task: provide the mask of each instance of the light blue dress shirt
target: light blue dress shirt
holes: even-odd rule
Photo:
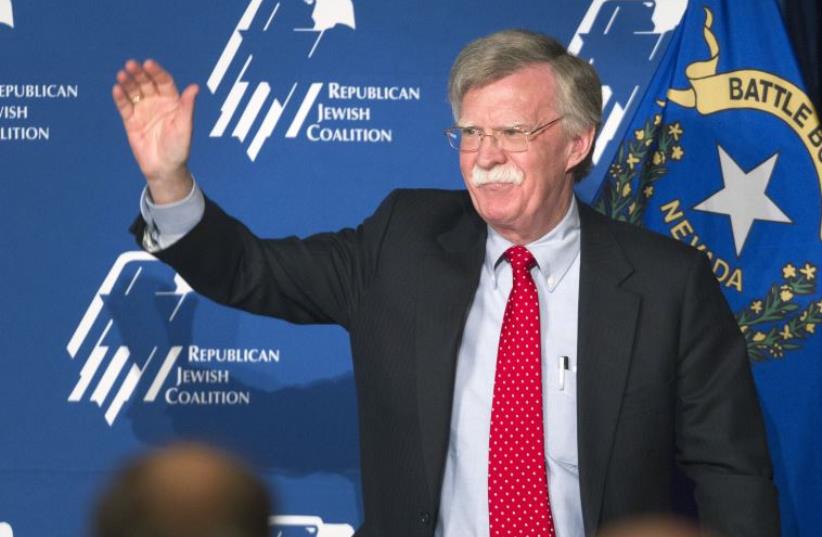
[[[170,246],[181,238],[198,224],[204,214],[205,206],[205,201],[203,193],[196,183],[186,198],[173,203],[159,205],[152,202],[147,186],[143,191],[140,200],[140,208],[141,214],[147,225],[142,241],[144,248],[150,252],[155,252]]]
[[[485,257],[478,288],[470,308],[458,356],[449,444],[441,496],[441,505],[435,533],[436,537],[488,537],[488,448],[493,388],[498,344],[504,310],[512,284],[512,270],[502,255],[512,244],[488,226]],[[584,537],[578,472],[576,390],[580,228],[577,203],[573,200],[563,220],[545,236],[527,246],[538,262],[531,272],[537,287],[540,303],[544,425],[549,493],[557,537]],[[170,246],[194,227],[202,217],[205,205],[202,190],[196,185],[185,199],[172,204],[158,205],[153,203],[146,189],[141,197],[140,209],[147,226],[142,245],[149,251],[157,251]]]
[[[478,287],[470,308],[458,356],[449,443],[435,537],[489,537],[487,480],[491,408],[499,338],[505,306],[513,283],[511,265],[501,256],[512,245],[489,226],[485,258]],[[545,236],[526,246],[536,259],[538,265],[531,270],[539,295],[540,309],[544,424],[549,494],[557,537],[584,537],[578,473],[576,387],[580,228],[577,204],[574,199],[563,220]]]

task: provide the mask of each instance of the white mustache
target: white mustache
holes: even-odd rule
[[[471,180],[475,187],[493,183],[508,183],[518,185],[522,183],[524,179],[524,173],[518,167],[511,165],[499,165],[495,166],[489,170],[484,169],[475,164],[472,171]]]

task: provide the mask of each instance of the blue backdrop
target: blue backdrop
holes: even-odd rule
[[[83,535],[92,501],[124,458],[176,438],[206,439],[247,457],[276,493],[283,517],[276,524],[297,534],[350,535],[362,520],[355,401],[346,333],[336,327],[299,327],[229,310],[196,295],[173,272],[137,250],[127,229],[136,214],[143,181],[133,160],[110,95],[115,73],[127,58],[155,58],[174,74],[180,87],[200,83],[191,168],[204,191],[260,235],[301,235],[358,224],[395,187],[462,187],[456,157],[441,131],[453,123],[444,93],[448,70],[459,49],[472,39],[505,27],[523,27],[551,34],[596,66],[603,80],[605,122],[598,141],[595,170],[577,189],[582,199],[593,200],[624,136],[649,83],[685,12],[685,1],[592,0],[512,1],[235,0],[211,4],[190,0],[119,3],[0,0],[0,173],[4,211],[0,251],[0,537]],[[822,495],[783,472],[779,489]],[[791,535],[816,535],[819,527],[795,520]],[[808,195],[819,205],[818,182],[810,175]],[[807,379],[820,390],[819,365]],[[793,447],[780,445],[780,457],[790,459]],[[799,360],[786,356],[777,366],[788,367]],[[804,462],[819,470],[818,455]]]

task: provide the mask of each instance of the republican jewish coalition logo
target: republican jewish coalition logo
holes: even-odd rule
[[[209,134],[213,138],[232,137],[242,144],[249,159],[255,161],[266,142],[276,133],[284,140],[302,139],[311,143],[382,144],[394,142],[394,129],[385,124],[387,114],[372,113],[372,107],[387,108],[421,100],[420,86],[402,86],[391,83],[380,85],[362,85],[324,79],[323,67],[342,59],[330,45],[350,36],[356,28],[355,13],[351,0],[250,0],[206,82],[209,91],[223,99],[219,114]]]
[[[11,0],[0,0],[0,24],[4,24],[12,28],[14,27],[13,12],[12,7]]]
[[[243,382],[233,378],[241,368],[277,366],[280,359],[280,349],[261,347],[241,347],[219,348],[194,344],[194,312],[199,303],[198,297],[178,274],[146,252],[132,251],[121,254],[114,263],[98,289],[65,348],[71,358],[84,364],[67,400],[73,403],[90,402],[103,409],[106,422],[111,426],[132,399],[147,404],[162,404],[168,406],[246,406],[251,404],[252,393]]]
[[[255,60],[254,53],[242,51],[245,32],[250,32],[263,4],[264,0],[251,0],[228,41],[207,82],[210,92],[216,95],[236,57],[242,62],[241,70],[231,84],[221,108],[221,113],[210,133],[210,137],[222,137],[226,132],[236,113],[241,114],[230,135],[245,145],[250,138],[246,150],[249,159],[254,161],[266,140],[270,137],[280,122],[288,105],[302,89],[297,82],[292,82],[285,95],[272,90],[273,83],[269,81],[257,82],[248,99],[249,82],[244,79],[246,72]],[[261,32],[275,31],[271,23],[280,23],[279,31],[291,31],[295,40],[308,35],[310,40],[299,39],[306,45],[306,49],[289,50],[289,54],[300,56],[299,62],[310,62],[327,32],[329,36],[340,26],[354,30],[356,26],[352,0],[303,0],[304,5],[314,5],[310,17],[313,22],[310,26],[299,26],[299,14],[288,13],[293,10],[305,11],[305,7],[296,2],[284,0],[273,5],[268,13]],[[302,95],[302,100],[286,131],[285,138],[296,138],[324,84],[315,82],[310,84]],[[252,128],[262,113],[262,121],[252,133]],[[243,102],[243,109],[238,110]]]
[[[105,407],[105,421],[112,426],[128,400],[132,397],[143,379],[148,378],[148,389],[140,395],[144,402],[154,402],[181,354],[189,335],[177,328],[186,311],[182,308],[192,290],[182,278],[175,274],[172,287],[162,277],[155,273],[160,264],[153,256],[145,252],[133,251],[121,254],[111,268],[96,293],[66,347],[69,355],[74,360],[85,359],[79,378],[67,400],[78,403],[87,397],[100,408]],[[160,315],[146,315],[153,310],[159,310]]]

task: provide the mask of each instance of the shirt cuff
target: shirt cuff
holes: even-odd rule
[[[150,193],[147,187],[143,190],[140,201],[140,212],[146,224],[144,235],[142,240],[143,246],[147,251],[153,253],[171,246],[185,235],[199,223],[205,211],[205,200],[202,191],[195,182],[189,194],[181,200],[166,204],[155,204],[151,198]]]

